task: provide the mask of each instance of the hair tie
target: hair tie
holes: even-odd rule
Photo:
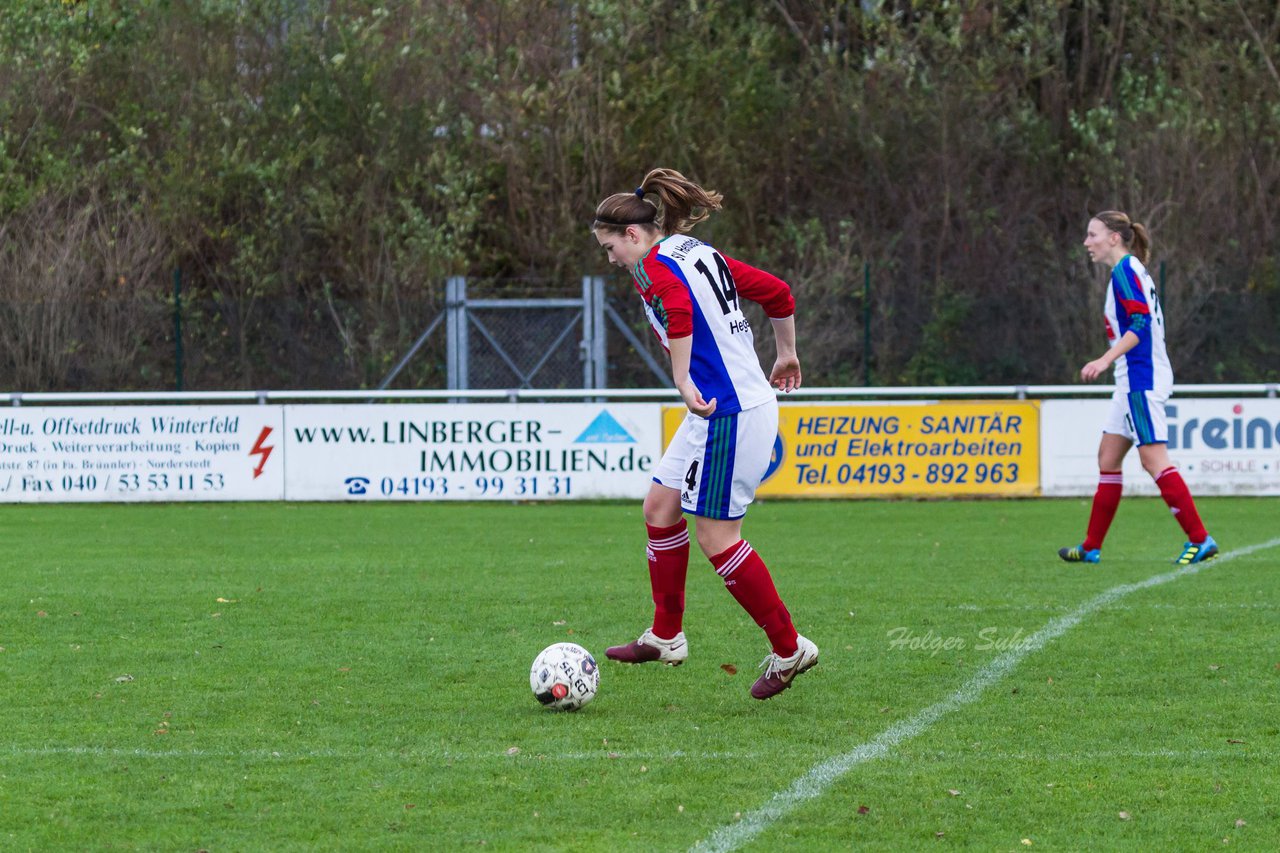
[[[644,188],[642,186],[637,188],[633,191],[637,198],[642,199],[644,198],[645,192]]]

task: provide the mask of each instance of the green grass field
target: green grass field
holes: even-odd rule
[[[1079,542],[1087,501],[768,503],[753,507],[745,532],[769,564],[800,629],[822,648],[821,664],[772,702],[754,702],[747,693],[767,646],[700,556],[691,563],[686,626],[692,657],[681,669],[604,662],[603,647],[635,638],[651,617],[638,504],[0,506],[5,556],[0,588],[0,850],[620,849],[824,849],[1145,850],[1280,848],[1280,572],[1280,500],[1216,498],[1199,504],[1226,556],[1200,571],[1142,588],[1123,587],[1169,573],[1182,536],[1158,499],[1126,500],[1098,567],[1061,564],[1056,547]],[[528,692],[528,666],[541,647],[566,639],[583,644],[603,661],[600,695],[575,715],[543,711]],[[1054,623],[1056,634],[1039,649],[1026,643]]]

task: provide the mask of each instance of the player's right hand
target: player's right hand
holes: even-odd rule
[[[1089,362],[1082,367],[1080,374],[1083,381],[1093,381],[1106,372],[1110,365],[1105,358],[1101,358]]]
[[[694,414],[703,418],[707,418],[716,410],[717,398],[713,398],[709,401],[704,400],[699,389],[691,382],[687,382],[678,388],[688,409]]]

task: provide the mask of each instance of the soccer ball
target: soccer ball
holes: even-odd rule
[[[530,674],[530,687],[536,699],[545,706],[552,709],[569,711],[576,710],[590,702],[596,694],[599,682],[599,669],[593,656],[585,648],[573,643],[563,642],[551,645],[542,651],[533,662]]]

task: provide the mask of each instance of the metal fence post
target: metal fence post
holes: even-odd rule
[[[184,390],[184,359],[182,319],[181,284],[181,268],[176,266],[173,273],[174,311],[173,317],[175,348],[175,390],[180,392]]]
[[[594,317],[593,321],[596,374],[594,388],[608,388],[607,361],[607,326],[605,320],[605,277],[595,275],[592,279],[592,310]]]
[[[595,317],[591,302],[592,298],[591,276],[582,276],[582,339],[579,345],[579,353],[583,368],[582,388],[592,388],[595,374],[594,365],[595,352],[593,343],[596,332],[594,325]]]
[[[447,279],[446,286],[447,372],[447,386],[449,390],[463,390],[469,388],[469,367],[467,361],[469,352],[466,307],[466,279],[462,276],[452,276]]]
[[[871,282],[869,262],[864,262],[864,287],[863,291],[864,303],[864,343],[863,347],[864,367],[864,386],[871,387]]]
[[[584,363],[583,388],[607,388],[607,360],[605,312],[604,278],[600,276],[584,276],[582,280],[583,308],[583,339],[582,346]]]
[[[1162,315],[1165,307],[1166,275],[1166,262],[1161,260],[1159,268],[1159,298]]]

